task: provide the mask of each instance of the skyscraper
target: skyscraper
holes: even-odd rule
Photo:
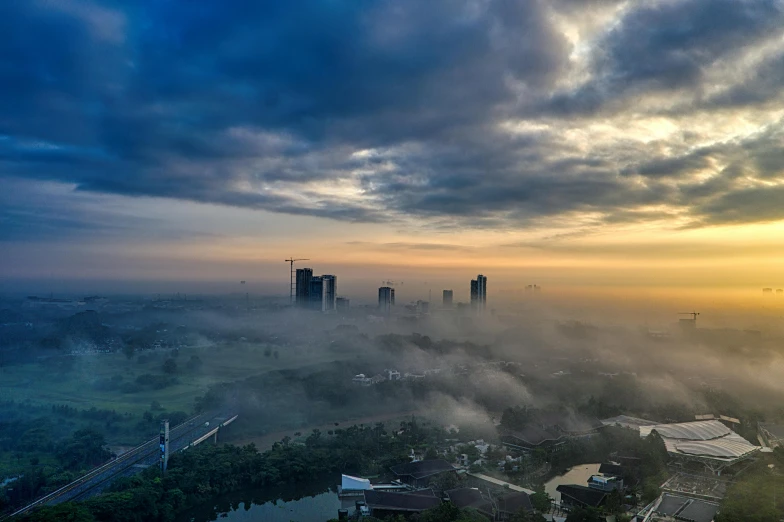
[[[487,278],[481,274],[477,275],[478,293],[478,299],[480,303],[481,309],[484,310],[486,306],[487,296]]]
[[[326,311],[326,283],[323,276],[315,276],[311,278],[309,288],[309,308],[319,311]]]
[[[452,308],[453,295],[453,291],[451,290],[443,290],[443,300],[442,304],[443,308]]]
[[[335,310],[336,306],[337,289],[336,284],[337,284],[335,275],[324,275],[320,277],[323,279],[324,295],[325,311],[330,311]]]
[[[486,296],[487,278],[480,273],[475,280],[471,280],[471,307],[478,310],[484,310],[486,306],[486,302],[487,294]]]
[[[391,308],[395,303],[395,293],[394,288],[388,287],[380,287],[378,294],[379,304],[379,308],[382,312],[387,313],[391,312]]]
[[[310,284],[313,274],[313,270],[310,268],[303,268],[301,269],[296,269],[296,280],[295,278],[296,286],[296,305],[299,307],[310,307],[309,297],[310,289]]]

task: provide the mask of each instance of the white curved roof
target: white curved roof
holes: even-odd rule
[[[708,420],[702,421],[673,424],[663,424],[641,427],[641,436],[643,432],[643,428],[647,430],[644,437],[654,429],[661,437],[668,438],[686,440],[710,440],[727,436],[733,432],[718,420]]]
[[[651,426],[640,426],[640,433],[643,438],[652,431],[656,431],[662,438],[669,453],[726,460],[738,459],[760,449],[716,420],[710,420],[675,424],[663,424]]]

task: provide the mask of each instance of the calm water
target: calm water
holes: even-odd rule
[[[219,497],[209,503],[194,509],[177,518],[177,522],[205,522],[217,520],[225,520],[229,522],[248,522],[253,521],[276,522],[323,522],[331,518],[337,518],[338,510],[341,506],[341,502],[334,490],[336,481],[334,477],[307,483],[302,483],[276,488],[268,488],[244,491]]]
[[[556,490],[559,485],[570,484],[574,484],[583,486],[587,486],[587,482],[590,477],[598,472],[600,464],[585,464],[572,467],[567,472],[562,475],[557,476],[553,478],[545,484],[545,491],[554,499],[558,502],[561,500],[560,495]]]

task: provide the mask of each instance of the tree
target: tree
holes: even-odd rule
[[[601,522],[605,519],[594,509],[587,509],[577,508],[569,513],[567,517],[566,522]]]
[[[623,506],[623,499],[617,488],[609,493],[606,500],[605,509],[607,512],[615,514],[623,512],[622,504]]]
[[[517,513],[513,514],[509,521],[510,522],[548,522],[541,514],[533,512],[528,512],[521,508]]]
[[[54,506],[47,506],[37,510],[23,519],[27,522],[94,522],[95,519],[90,511],[82,505],[68,502]]]
[[[57,451],[57,456],[66,468],[71,469],[82,469],[103,463],[111,457],[111,453],[104,448],[105,442],[104,436],[100,433],[90,428],[76,431],[69,440],[60,445]]]
[[[530,497],[531,502],[533,507],[538,511],[546,513],[551,509],[553,499],[549,495],[549,494],[543,491],[539,491],[532,494]]]
[[[163,365],[163,372],[168,374],[172,374],[176,373],[177,369],[177,365],[175,360],[170,358],[166,359]]]

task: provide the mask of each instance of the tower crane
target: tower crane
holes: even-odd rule
[[[678,313],[678,315],[690,315],[692,316],[692,320],[696,322],[697,316],[701,314],[697,312],[680,312],[682,313]]]
[[[292,257],[283,261],[290,263],[290,303],[294,305],[294,297],[295,285],[294,278],[295,276],[294,263],[298,261],[309,260],[308,258],[294,258]]]

